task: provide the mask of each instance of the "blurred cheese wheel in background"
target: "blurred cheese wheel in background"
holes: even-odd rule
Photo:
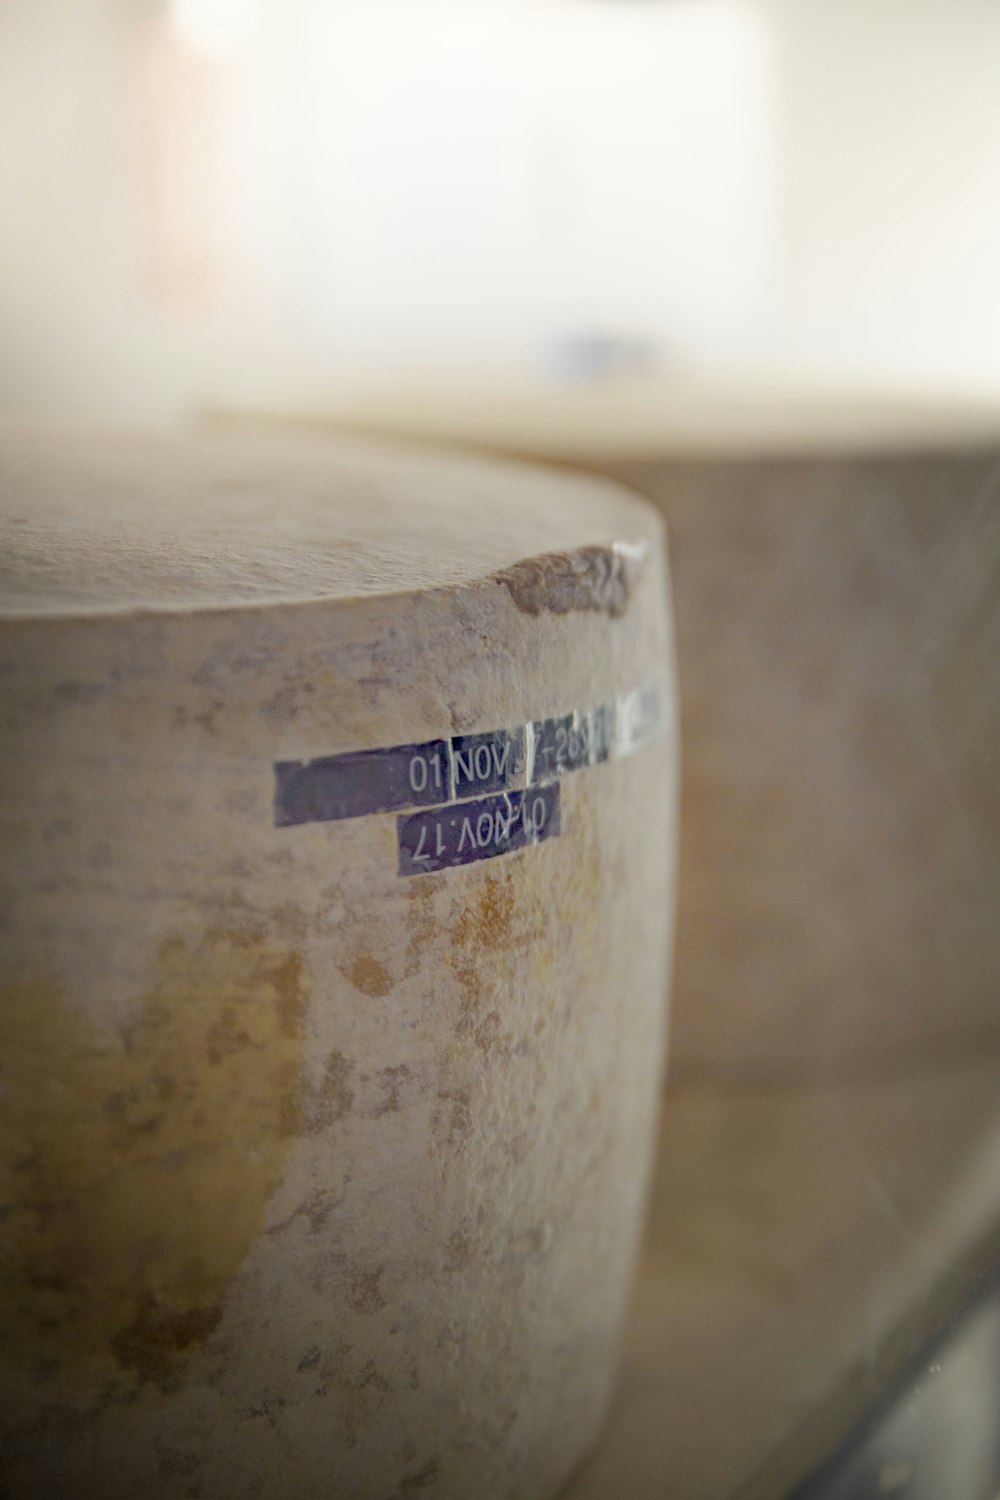
[[[657,501],[671,530],[684,745],[683,844],[671,1075],[780,1083],[916,1076],[998,1054],[997,976],[1000,972],[1000,783],[996,747],[1000,733],[1000,469],[996,440],[921,452],[837,453],[608,466],[608,471]],[[1000,1090],[983,1103],[991,1127]]]
[[[1,914],[4,926],[0,1011],[3,1477],[19,1496],[381,1496],[432,1487],[436,1497],[547,1497],[595,1440],[608,1393],[641,1222],[659,1091],[675,846],[673,675],[661,521],[616,485],[357,446],[221,438],[190,443],[19,432],[3,437]]]

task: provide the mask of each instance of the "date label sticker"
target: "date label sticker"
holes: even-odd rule
[[[560,787],[558,781],[539,786],[419,811],[396,818],[400,876],[408,876],[466,865],[519,850],[560,835]]]

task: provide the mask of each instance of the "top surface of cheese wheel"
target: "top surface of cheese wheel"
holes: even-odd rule
[[[0,433],[0,617],[107,614],[123,611],[197,610],[352,597],[459,585],[512,568],[526,559],[566,552],[565,586],[579,591],[582,577],[592,602],[565,606],[615,610],[617,567],[660,533],[653,508],[612,484],[495,461],[448,457],[344,440],[307,441],[252,437],[142,438],[10,428]],[[532,577],[515,581],[531,595]]]

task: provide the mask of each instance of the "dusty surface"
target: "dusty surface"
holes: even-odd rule
[[[358,443],[217,436],[193,440],[41,431],[0,425],[0,616],[203,607],[308,600],[460,585],[502,572],[512,593],[539,608],[625,608],[630,568],[628,555],[613,546],[656,536],[655,523],[636,497],[605,481],[561,477],[511,463],[441,456]]]

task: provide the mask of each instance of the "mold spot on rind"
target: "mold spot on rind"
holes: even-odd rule
[[[352,1281],[349,1294],[349,1303],[355,1311],[370,1315],[376,1313],[386,1306],[387,1300],[381,1290],[380,1283],[384,1270],[382,1265],[367,1272],[359,1272]]]
[[[332,1050],[328,1056],[322,1076],[317,1085],[303,1089],[300,1108],[302,1124],[306,1133],[317,1136],[350,1113],[354,1100],[354,1095],[348,1081],[353,1070],[353,1065],[339,1050]]]
[[[435,1484],[440,1476],[440,1461],[435,1457],[416,1472],[403,1477],[400,1483],[400,1493],[409,1493],[431,1487]]]
[[[384,998],[392,989],[392,981],[388,972],[380,962],[369,954],[359,954],[345,973],[351,984],[360,992],[372,998]]]
[[[0,1362],[32,1370],[55,1393],[94,1389],[107,1378],[177,1389],[193,1356],[205,1347],[220,1321],[229,1284],[265,1223],[268,1202],[283,1176],[286,1158],[303,1129],[299,1097],[307,992],[300,957],[251,928],[227,927],[166,939],[126,1028],[104,1030],[48,977],[12,986],[0,996],[0,1077],[13,1127],[0,1134],[0,1202],[6,1207],[3,1286],[0,1298]]]
[[[534,618],[546,612],[563,615],[579,611],[600,612],[617,619],[627,610],[634,585],[644,564],[648,549],[643,545],[613,543],[609,545],[586,546],[570,552],[552,552],[521,561],[495,575],[496,582],[506,588],[518,609]]]
[[[204,1343],[222,1319],[221,1306],[198,1306],[181,1311],[166,1307],[147,1295],[137,1309],[133,1321],[110,1340],[110,1345],[121,1368],[132,1370],[140,1383],[154,1383],[165,1391],[181,1386],[180,1360],[190,1350]]]

